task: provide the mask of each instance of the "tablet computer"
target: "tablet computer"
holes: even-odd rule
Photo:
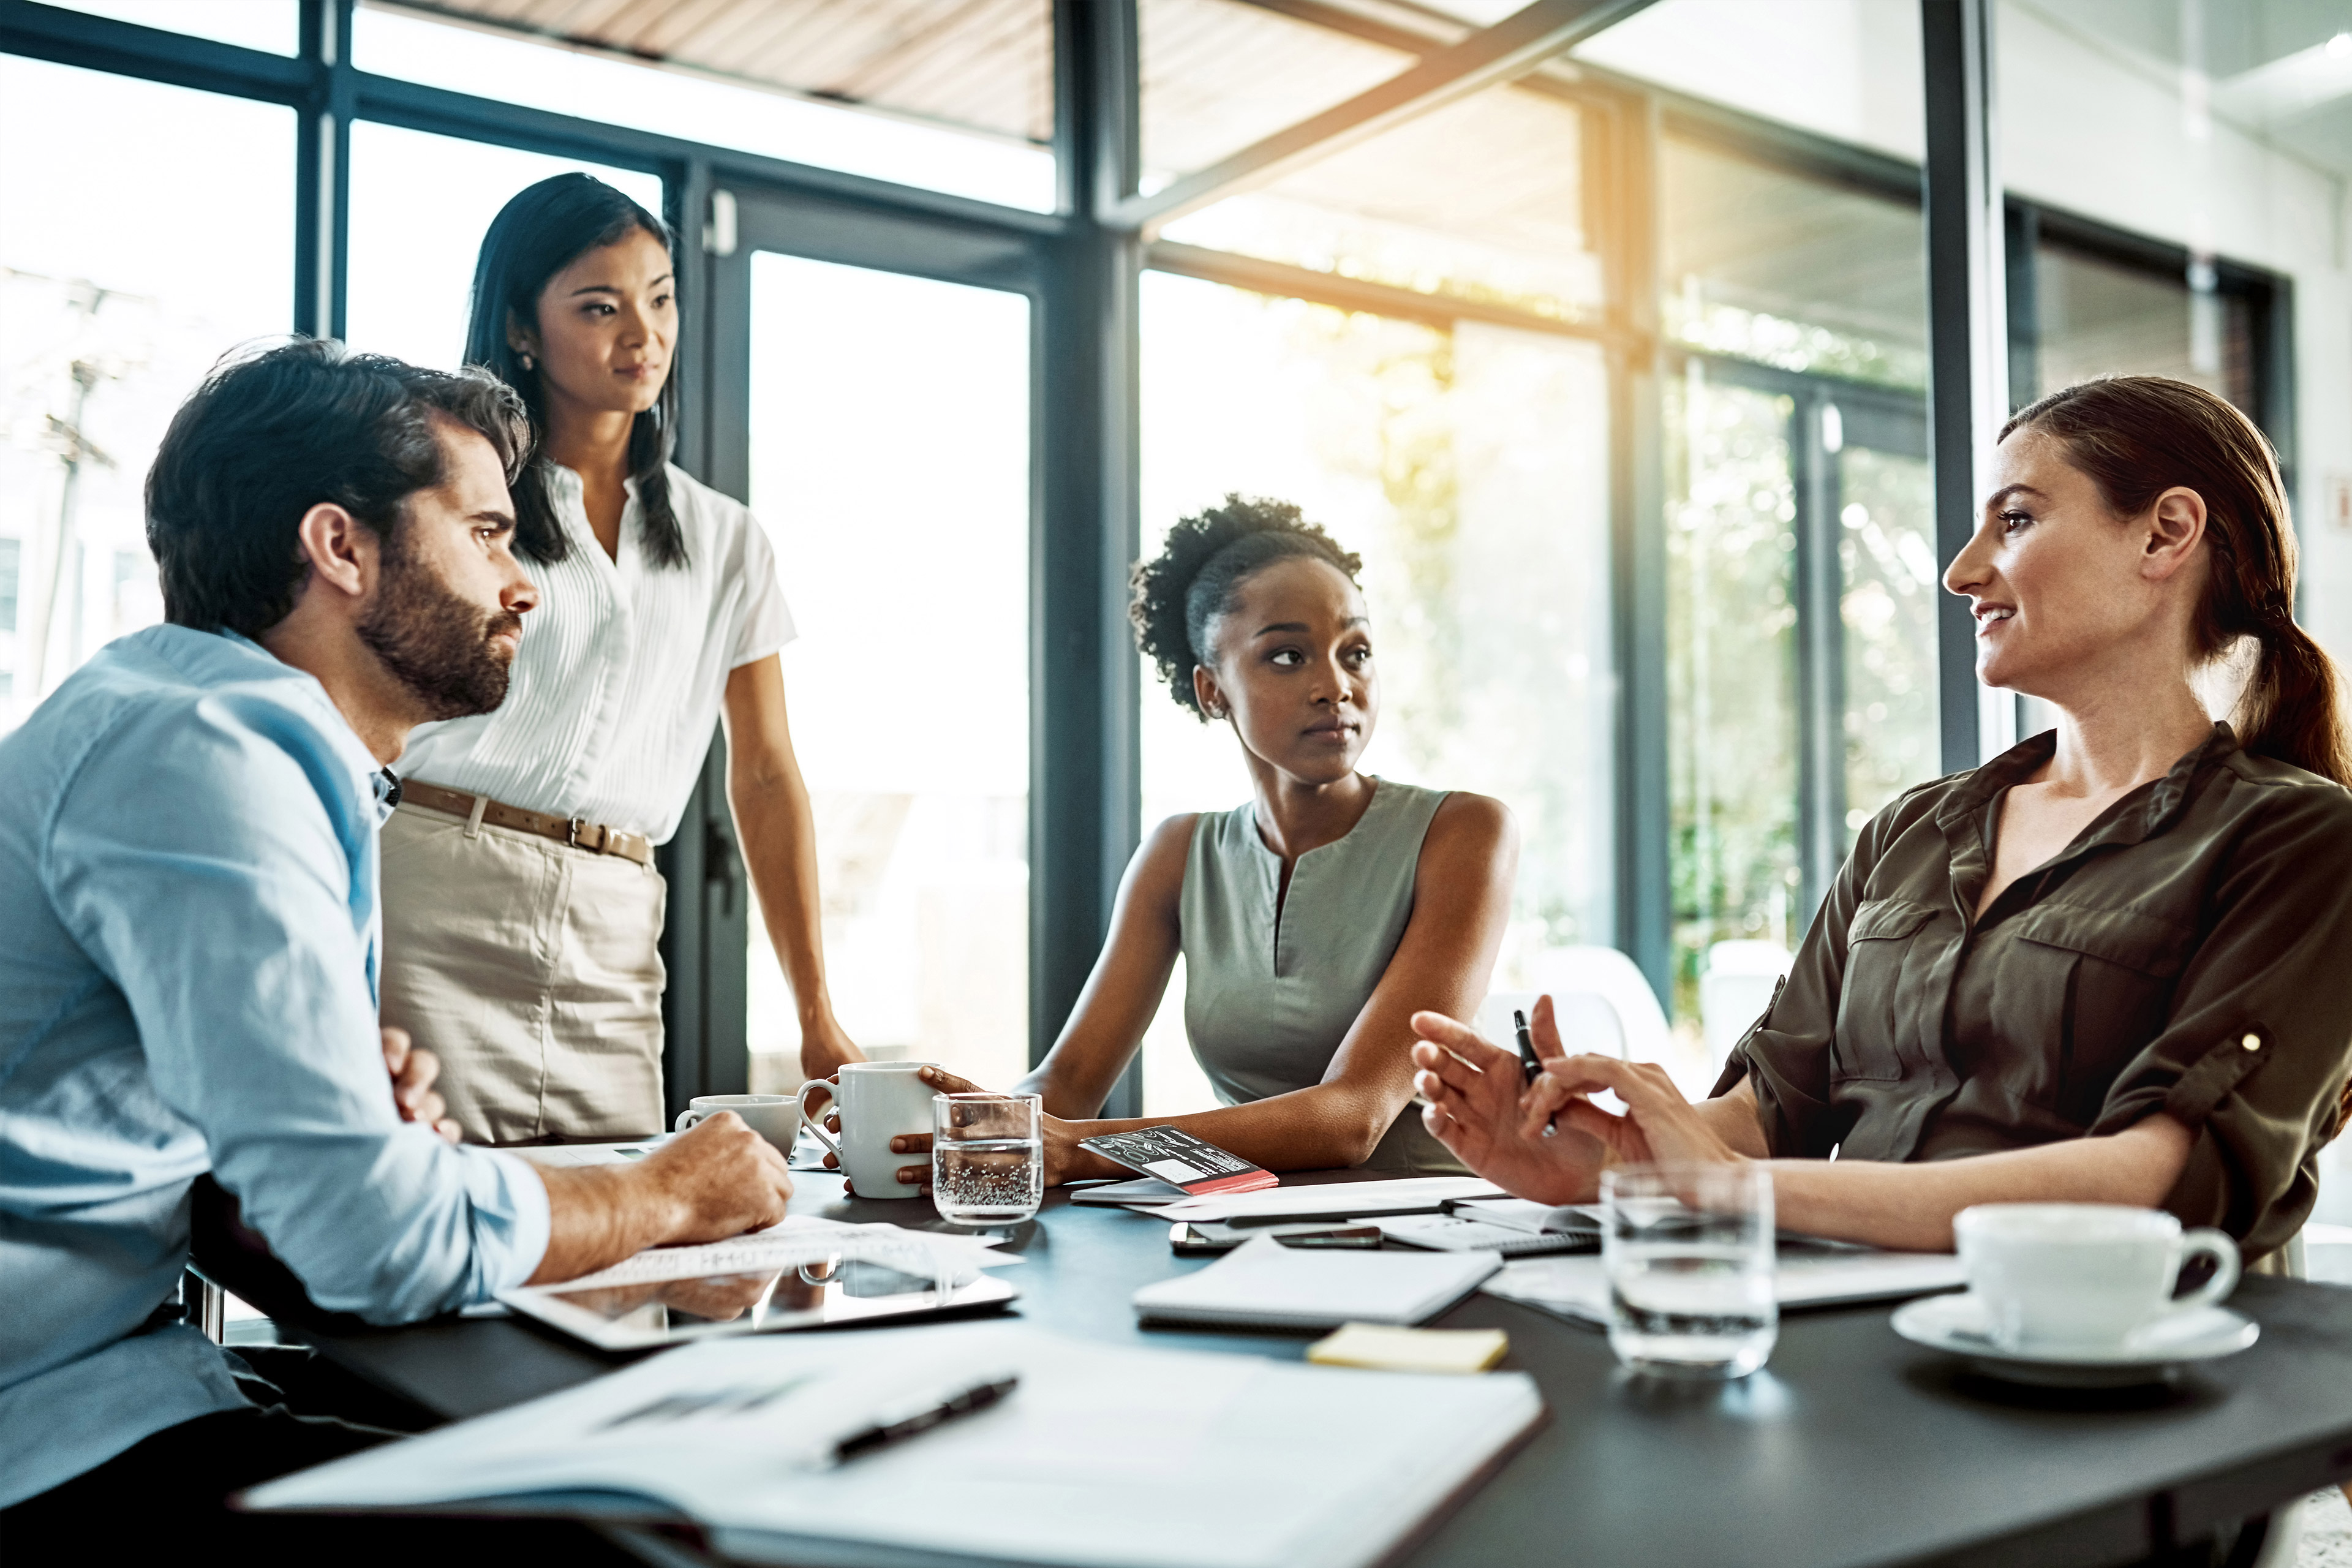
[[[983,1272],[971,1271],[963,1278],[910,1274],[883,1260],[836,1258],[665,1279],[527,1286],[499,1294],[509,1308],[607,1351],[631,1351],[721,1336],[825,1328],[999,1309],[1017,1297],[1017,1289]]]

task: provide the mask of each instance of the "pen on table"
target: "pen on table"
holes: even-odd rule
[[[926,1394],[899,1406],[877,1413],[870,1424],[840,1438],[832,1447],[832,1458],[837,1464],[922,1433],[959,1416],[975,1413],[995,1404],[1018,1387],[1018,1373],[1005,1371],[990,1373],[979,1380],[953,1385],[945,1394]]]

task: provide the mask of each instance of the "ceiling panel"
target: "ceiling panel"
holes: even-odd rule
[[[709,73],[751,85],[872,108],[1038,145],[1050,143],[1053,118],[1051,0],[369,0],[383,9],[436,16]]]

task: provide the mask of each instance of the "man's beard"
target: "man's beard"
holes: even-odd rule
[[[520,630],[520,614],[508,610],[488,615],[449,589],[428,566],[408,555],[402,543],[403,521],[385,540],[382,554],[383,574],[375,601],[356,626],[357,634],[391,674],[424,705],[431,720],[446,720],[490,711],[502,703],[510,679],[509,658],[491,643],[492,637]]]

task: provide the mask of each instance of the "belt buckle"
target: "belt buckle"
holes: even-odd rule
[[[584,818],[575,816],[567,820],[566,826],[567,832],[565,841],[568,847],[595,849],[601,846],[583,843],[583,832],[591,826]]]

